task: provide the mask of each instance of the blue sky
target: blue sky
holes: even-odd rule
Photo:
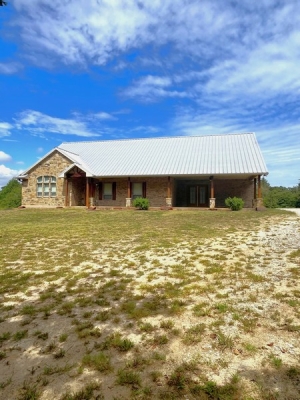
[[[300,2],[296,0],[227,0],[93,0],[77,1],[51,0],[8,0],[8,5],[0,8],[0,187],[6,184],[8,180],[33,164],[42,156],[62,142],[74,141],[181,135],[200,135],[224,133],[255,132],[269,170],[268,180],[271,185],[296,186],[300,178]]]

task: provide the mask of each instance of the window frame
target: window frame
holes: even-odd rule
[[[56,176],[50,175],[41,175],[37,177],[36,182],[36,196],[39,198],[52,198],[57,196],[57,180]]]
[[[130,189],[131,193],[131,197],[133,200],[137,198],[146,198],[146,182],[137,181],[135,182],[131,182]],[[135,192],[134,188],[136,184],[142,185],[141,186],[141,193],[137,194],[133,193]]]
[[[110,181],[106,182],[99,182],[98,184],[99,200],[110,200],[115,201],[116,199],[116,182]],[[111,194],[105,194],[105,185],[111,185]]]

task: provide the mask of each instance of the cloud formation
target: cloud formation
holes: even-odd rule
[[[66,119],[54,117],[44,114],[38,111],[32,110],[28,110],[21,112],[15,122],[16,129],[22,130],[29,130],[33,134],[39,136],[44,136],[50,133],[52,134],[67,135],[73,135],[81,137],[95,137],[99,136],[99,134],[90,130],[88,127],[87,122],[80,120],[76,115],[74,119]]]
[[[13,125],[7,122],[0,122],[0,138],[3,137],[10,136],[11,132],[10,132],[13,127]]]
[[[15,74],[17,72],[21,69],[21,65],[19,63],[15,62],[8,62],[6,63],[0,63],[0,74],[11,75],[11,74]]]
[[[8,181],[17,176],[21,173],[21,170],[17,170],[11,169],[2,164],[0,164],[0,188],[6,185]]]
[[[0,162],[7,162],[12,160],[11,156],[0,150]]]
[[[38,136],[45,137],[49,134],[82,137],[91,137],[97,134],[121,137],[139,132],[143,136],[142,126],[149,135],[165,131],[169,134],[193,135],[248,131],[255,131],[266,156],[267,164],[278,171],[275,161],[282,166],[293,159],[291,182],[296,179],[299,162],[296,150],[300,145],[299,137],[300,123],[300,75],[298,71],[300,63],[300,2],[284,0],[262,0],[258,2],[251,0],[220,2],[208,0],[154,0],[150,2],[135,0],[88,0],[81,2],[34,0],[14,0],[13,6],[17,12],[13,16],[11,36],[15,35],[24,59],[38,66],[63,68],[91,72],[90,76],[104,72],[112,85],[107,84],[105,93],[109,93],[109,100],[119,95],[118,101],[127,101],[125,108],[130,109],[131,115],[130,123],[126,124],[118,113],[99,112],[87,114],[75,113],[69,118],[59,118],[49,111],[49,116],[38,111],[28,110],[19,115],[14,124],[0,123],[0,137],[8,136],[13,129],[27,130]],[[12,73],[17,63],[0,64],[0,73]],[[152,121],[148,107],[153,107],[152,115],[160,117]]]

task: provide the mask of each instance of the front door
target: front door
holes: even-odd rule
[[[192,185],[188,186],[188,205],[192,207],[207,207],[208,205],[208,186],[206,185]]]

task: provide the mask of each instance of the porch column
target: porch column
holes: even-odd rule
[[[255,209],[256,207],[256,211],[263,206],[262,192],[261,187],[261,178],[260,174],[257,178],[257,197],[255,201],[256,204]]]
[[[253,186],[254,184],[253,188],[254,192],[253,190],[253,208],[257,207],[256,206],[257,194],[257,178],[255,177],[253,181]]]
[[[171,188],[171,178],[172,177],[168,176],[167,187],[167,191],[166,206],[168,207],[172,207],[172,203]]]
[[[127,194],[126,203],[126,207],[131,207],[131,182],[130,177],[128,177],[127,184]]]
[[[261,189],[261,177],[259,174],[258,179],[258,198],[260,199],[262,198]]]
[[[90,208],[89,207],[89,178],[86,178],[86,207]]]
[[[216,198],[215,200],[214,185],[214,179],[213,181],[214,177],[212,176],[208,179],[210,179],[210,191],[209,208],[211,209],[215,209],[215,204]]]
[[[66,186],[65,199],[65,207],[67,207],[68,203],[68,195],[69,197],[68,189],[69,191],[68,182],[68,178],[65,178],[66,182]]]

